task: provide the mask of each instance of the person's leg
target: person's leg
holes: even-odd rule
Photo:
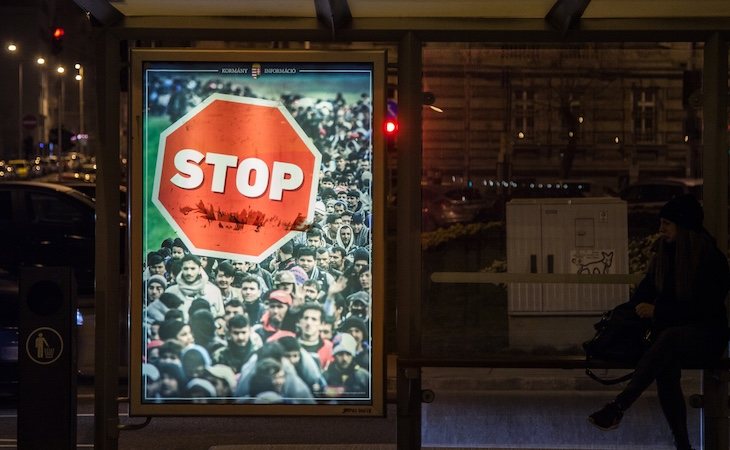
[[[674,437],[675,444],[678,449],[689,449],[690,445],[687,427],[687,415],[685,401],[681,386],[681,369],[678,364],[660,373],[656,379],[657,393],[663,413],[671,430]]]
[[[615,402],[622,411],[627,410],[651,384],[659,374],[671,367],[676,365],[685,348],[688,344],[686,340],[688,337],[684,327],[677,327],[667,329],[660,333],[656,340],[647,351],[638,363],[634,374],[626,388],[616,397]]]
[[[711,333],[700,328],[687,326],[669,328],[660,333],[653,344],[639,362],[631,380],[624,390],[610,403],[600,410],[590,415],[588,419],[590,423],[605,431],[617,428],[623,416],[623,412],[627,410],[653,381],[661,374],[676,366],[680,367],[682,362],[693,362],[698,363],[716,356],[718,346],[716,337]]]

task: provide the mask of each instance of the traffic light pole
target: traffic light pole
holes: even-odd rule
[[[84,134],[85,130],[84,117],[84,71],[83,67],[79,67],[79,73],[80,77],[78,81],[79,81],[79,127],[78,134],[80,135]],[[82,153],[86,155],[86,139],[82,140],[77,140],[82,151]]]
[[[60,92],[58,104],[58,112],[57,116],[58,122],[56,125],[57,135],[57,157],[58,177],[58,181],[62,181],[63,163],[62,157],[63,147],[63,136],[62,130],[65,87],[64,79],[61,74],[59,79],[60,87]]]
[[[65,85],[63,76],[59,79],[60,85],[60,92],[58,108],[57,140],[59,163],[61,159],[63,148],[63,140],[62,135],[64,115],[64,109]]]
[[[19,60],[18,65],[18,102],[19,100],[18,109],[18,159],[24,159],[23,144],[23,77],[23,62]]]

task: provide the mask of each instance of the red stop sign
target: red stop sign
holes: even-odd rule
[[[213,94],[161,134],[153,188],[153,203],[194,254],[260,262],[311,222],[317,189],[321,155],[284,106],[277,102],[222,94]]]

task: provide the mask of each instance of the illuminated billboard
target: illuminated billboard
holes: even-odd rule
[[[133,150],[130,157],[131,393],[133,415],[245,415],[260,414],[383,415],[383,367],[383,169],[384,53],[378,52],[135,50],[132,54],[132,98]]]

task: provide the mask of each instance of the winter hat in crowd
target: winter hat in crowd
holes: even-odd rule
[[[188,392],[198,389],[202,391],[208,397],[216,397],[216,392],[215,388],[211,382],[205,379],[199,378],[192,378],[187,384],[186,388]]]
[[[161,285],[163,289],[164,290],[167,286],[167,282],[165,278],[163,276],[159,275],[153,275],[148,278],[147,282],[148,286],[153,283],[157,283]]]
[[[698,201],[691,194],[683,194],[673,198],[663,206],[658,217],[666,219],[674,223],[680,227],[690,230],[697,231],[701,230],[704,216],[702,208]]]
[[[323,215],[325,215],[327,214],[326,209],[326,207],[323,201],[318,201],[315,203],[314,210],[314,211],[319,213]]]
[[[231,389],[236,388],[236,376],[232,368],[226,365],[222,364],[216,364],[205,368],[205,372],[216,378],[220,379],[225,381]]]
[[[280,270],[275,274],[274,279],[274,284],[281,284],[296,283],[296,280],[293,274],[288,270]]]
[[[153,266],[158,264],[164,261],[163,257],[160,253],[156,252],[149,252],[147,256],[147,265],[149,266]]]
[[[352,215],[352,224],[363,224],[364,222],[364,218],[362,213],[361,212],[357,212]]]
[[[191,316],[196,312],[201,310],[205,310],[210,311],[212,306],[210,304],[205,298],[199,297],[193,300],[190,305],[188,309],[188,315]]]
[[[362,248],[357,248],[353,253],[353,261],[370,261],[370,254],[366,249]]]
[[[175,247],[181,248],[187,253],[188,250],[187,247],[180,238],[175,238],[172,246]]]
[[[161,340],[175,339],[179,333],[185,325],[184,321],[173,319],[169,319],[171,320],[166,320],[161,323],[159,329],[159,335]]]
[[[292,298],[290,294],[282,290],[274,290],[269,295],[269,301],[276,301],[283,304],[290,306],[292,305]]]
[[[197,344],[192,344],[182,350],[181,355],[181,359],[184,371],[186,367],[193,367],[200,363],[205,367],[212,366],[212,361],[210,355],[206,349],[202,346]]]
[[[350,334],[346,333],[341,333],[339,336],[339,342],[335,346],[333,350],[333,354],[336,355],[342,352],[346,352],[353,356],[356,356],[357,350],[357,344],[354,338]]]
[[[289,269],[289,270],[294,276],[296,284],[302,285],[305,281],[306,282],[309,278],[305,270],[299,266],[294,266]]]
[[[169,292],[165,292],[160,295],[160,300],[163,304],[169,308],[177,308],[183,304],[183,300],[175,294]]]
[[[367,327],[364,321],[360,317],[354,316],[350,316],[342,322],[339,328],[340,331],[346,333],[352,328],[357,328],[363,333],[364,339],[367,339],[368,333]]]
[[[346,298],[348,305],[355,302],[359,302],[366,306],[370,306],[370,296],[366,293],[362,291],[358,291],[350,295]]]

